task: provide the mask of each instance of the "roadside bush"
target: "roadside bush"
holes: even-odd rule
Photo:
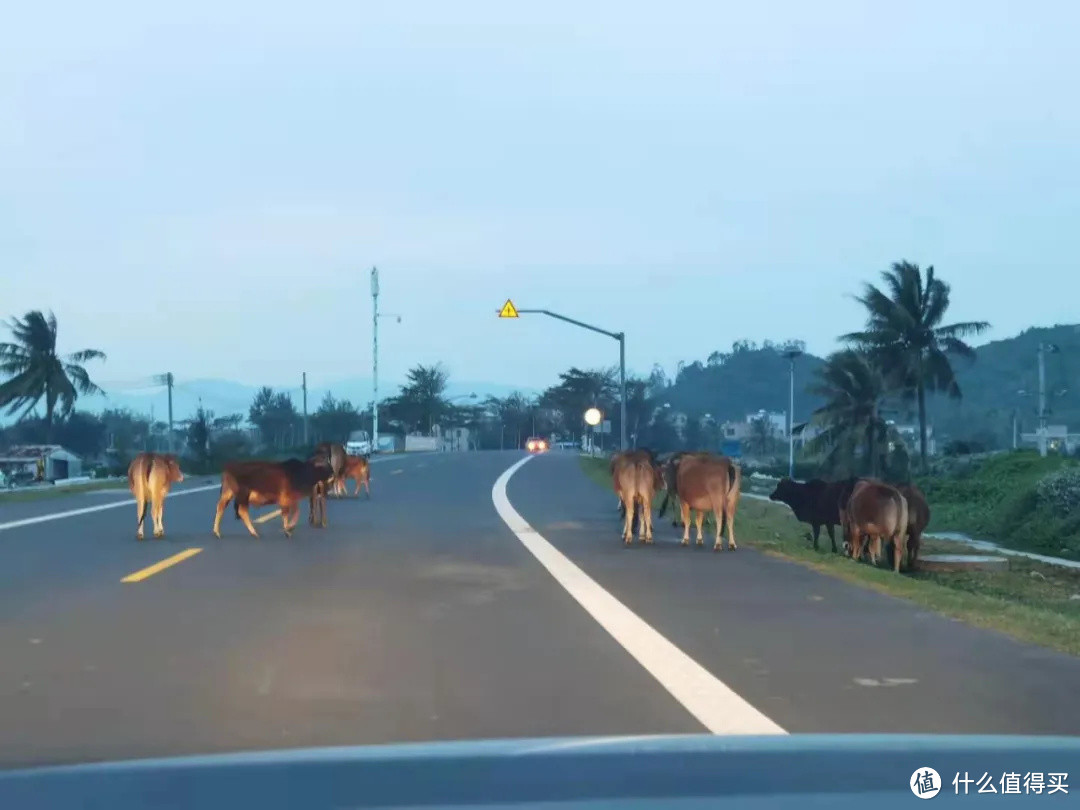
[[[950,473],[930,475],[917,480],[931,507],[930,531],[945,530],[962,532],[976,538],[1000,542],[1010,547],[1075,558],[1080,555],[1080,464],[1057,454],[1042,458],[1035,451],[1016,451],[987,456],[960,467],[954,467]]]
[[[1039,504],[1050,510],[1056,515],[1064,517],[1075,511],[1080,509],[1080,467],[1070,466],[1049,474],[1042,478],[1035,486]]]

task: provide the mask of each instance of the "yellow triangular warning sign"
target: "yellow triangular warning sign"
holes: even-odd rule
[[[499,318],[518,318],[519,316],[517,309],[511,300],[508,298],[499,313]]]

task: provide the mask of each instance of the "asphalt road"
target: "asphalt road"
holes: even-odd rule
[[[278,517],[258,525],[263,539],[252,539],[228,511],[221,541],[210,534],[217,487],[193,479],[165,504],[166,539],[134,541],[134,503],[123,493],[83,493],[29,503],[0,504],[0,767],[267,748],[497,737],[674,733],[728,730],[747,732],[915,732],[1080,734],[1080,660],[1031,647],[742,548],[734,553],[679,548],[676,531],[659,521],[655,547],[623,549],[612,495],[583,477],[575,454],[554,452],[530,460],[506,478],[522,452],[423,455],[382,459],[373,467],[372,498],[331,500],[326,530],[301,524],[291,540],[283,538]],[[122,579],[193,548],[201,550],[135,582]],[[28,519],[106,506],[34,524]]]

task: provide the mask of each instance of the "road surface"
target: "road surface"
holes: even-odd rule
[[[134,504],[122,493],[83,493],[30,503],[0,504],[0,766],[306,746],[525,736],[720,732],[920,732],[1080,734],[1080,659],[1025,645],[741,547],[735,553],[680,548],[676,531],[659,521],[655,547],[623,549],[612,494],[586,479],[573,453],[551,452],[517,466],[522,452],[421,455],[380,459],[373,468],[372,499],[330,500],[328,530],[311,529],[304,518],[291,541],[282,537],[279,518],[263,521],[257,541],[227,512],[221,541],[210,535],[217,486],[191,478],[165,505],[165,540],[134,541]],[[173,557],[175,564],[121,581]]]

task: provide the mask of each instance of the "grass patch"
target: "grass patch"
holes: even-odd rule
[[[1010,557],[1010,570],[998,572],[914,573],[897,576],[890,570],[852,561],[830,551],[827,537],[823,532],[821,552],[812,549],[809,528],[796,522],[788,507],[743,497],[736,518],[736,534],[741,544],[805,565],[813,570],[884,593],[907,599],[932,610],[973,625],[1001,631],[1016,638],[1074,655],[1080,655],[1080,599],[1070,598],[1080,594],[1080,571]],[[582,469],[590,479],[610,490],[611,482],[606,459],[582,458]],[[929,538],[923,542],[922,553],[980,553],[962,544]]]
[[[1035,488],[1042,478],[1065,467],[1080,465],[1074,460],[1055,455],[1042,458],[1034,451],[1021,451],[996,455],[948,474],[920,478],[916,482],[926,495],[932,511],[930,531],[958,531],[977,538],[995,541],[1006,547],[1072,559],[1080,559],[1080,516],[1066,510],[1056,512],[1051,505],[1040,503]]]
[[[94,481],[66,486],[53,487],[23,491],[16,489],[8,491],[0,491],[0,504],[7,503],[33,501],[59,497],[74,493],[81,493],[98,490],[127,489],[127,480],[120,481]]]

